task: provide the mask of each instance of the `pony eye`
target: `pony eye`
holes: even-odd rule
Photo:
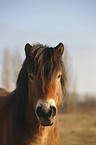
[[[60,73],[57,77],[57,79],[61,78],[61,74]]]

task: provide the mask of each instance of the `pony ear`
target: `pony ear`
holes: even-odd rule
[[[64,47],[63,43],[60,42],[55,48],[60,55],[61,56],[62,56],[64,51]]]
[[[28,42],[25,46],[25,51],[26,57],[30,58],[31,56],[32,47]]]

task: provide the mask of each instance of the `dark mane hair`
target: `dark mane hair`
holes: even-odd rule
[[[60,70],[62,73],[61,82],[62,86],[62,90],[65,97],[66,93],[66,75],[65,70],[62,59],[57,52],[57,51],[54,50],[54,48],[46,46],[45,44],[45,46],[40,44],[35,44],[37,45],[33,45],[30,51],[30,56],[26,58],[24,62],[18,77],[17,82],[17,88],[21,87],[20,88],[21,92],[25,92],[26,96],[28,92],[28,90],[27,85],[28,87],[28,81],[27,76],[28,78],[28,73],[30,73],[30,72],[39,79],[42,84],[42,88],[44,92],[46,89],[46,83],[48,83],[49,79],[50,81],[52,75],[55,70]],[[25,91],[26,89],[26,93]]]

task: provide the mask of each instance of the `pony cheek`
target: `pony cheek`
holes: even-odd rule
[[[56,89],[56,105],[58,109],[62,103],[63,97],[61,85],[60,83],[59,85]]]
[[[35,110],[35,108],[37,100],[37,95],[35,90],[36,88],[35,84],[34,86],[32,82],[31,81],[30,86],[28,92],[28,100],[29,104],[33,106]]]
[[[30,98],[31,102],[30,101],[31,104],[34,108],[35,110],[38,99],[38,94],[34,92],[36,91],[32,90],[33,92],[30,97],[32,98]]]

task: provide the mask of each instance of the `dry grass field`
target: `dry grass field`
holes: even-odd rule
[[[82,114],[78,113],[64,114],[59,114],[58,119],[59,119],[60,133],[60,145],[96,145],[96,114],[95,112],[91,112],[89,113],[80,113]]]

